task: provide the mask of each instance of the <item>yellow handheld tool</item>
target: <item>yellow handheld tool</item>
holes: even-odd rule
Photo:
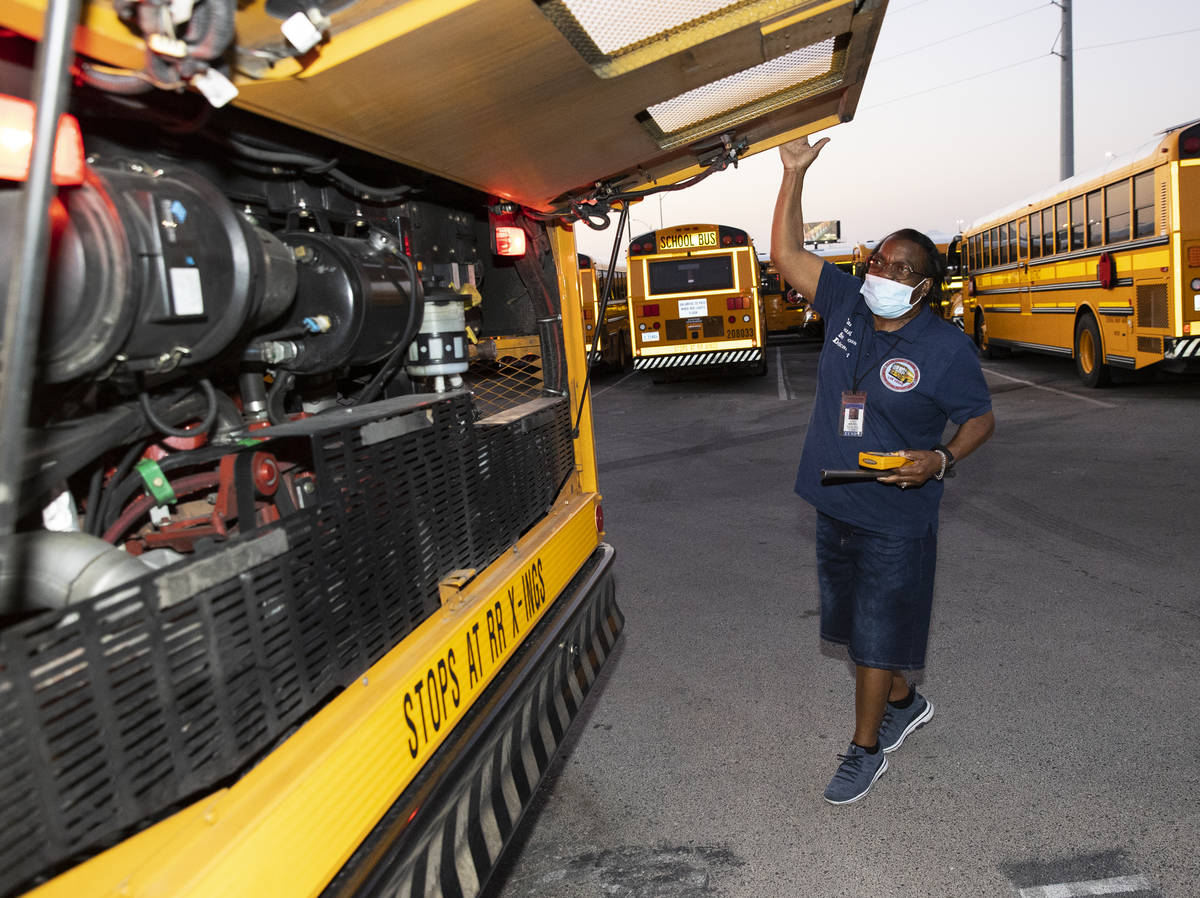
[[[858,456],[858,463],[860,467],[876,470],[888,470],[895,469],[910,463],[909,459],[903,456],[890,454],[870,452],[860,452]]]
[[[851,470],[821,470],[821,485],[832,485],[858,481],[876,480],[911,462],[904,456],[887,453],[869,452],[860,452],[858,458],[859,468]]]

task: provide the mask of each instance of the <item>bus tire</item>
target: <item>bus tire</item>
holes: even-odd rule
[[[1091,313],[1083,313],[1076,322],[1074,341],[1074,354],[1077,372],[1084,385],[1090,388],[1106,387],[1111,381],[1111,368],[1103,362],[1104,356],[1102,339],[1096,319]]]
[[[983,312],[977,308],[974,315],[974,341],[982,358],[990,360],[1007,357],[1010,353],[1005,349],[991,345],[987,338]]]

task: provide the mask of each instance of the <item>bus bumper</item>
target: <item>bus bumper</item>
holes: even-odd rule
[[[763,350],[759,348],[665,355],[635,358],[634,370],[656,370],[682,368],[698,368],[725,365],[755,364],[763,359]]]
[[[598,675],[613,650],[623,626],[623,617],[616,603],[612,569],[614,548],[602,542],[474,707],[324,891],[323,898],[373,895],[386,896],[476,895],[483,888]]]

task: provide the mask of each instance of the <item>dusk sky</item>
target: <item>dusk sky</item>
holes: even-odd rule
[[[805,180],[805,220],[840,219],[845,241],[871,241],[898,227],[953,233],[991,211],[1046,188],[1060,180],[1060,58],[1056,55],[1062,12],[1047,0],[891,0],[854,120],[813,136],[831,138]],[[1075,174],[1104,166],[1108,158],[1134,150],[1163,130],[1200,117],[1200,2],[1189,0],[1073,0]],[[745,228],[761,253],[769,250],[771,214],[782,170],[776,150],[768,150],[687,190],[662,196],[662,224],[717,223]],[[600,233],[576,227],[579,251],[607,260],[615,231],[615,227]],[[660,227],[660,200],[653,197],[632,209],[635,234]]]

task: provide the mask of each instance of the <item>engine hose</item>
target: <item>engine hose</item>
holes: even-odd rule
[[[268,391],[267,398],[267,407],[268,421],[273,425],[286,424],[289,419],[284,404],[287,392],[291,389],[295,382],[296,377],[292,373],[281,370],[277,370],[272,384]]]
[[[105,531],[102,537],[105,541],[115,545],[117,540],[140,518],[160,502],[152,496],[144,495],[136,500],[121,513],[114,524]],[[206,472],[181,478],[171,485],[178,496],[185,496],[203,489],[210,489],[219,484],[220,477],[218,472]]]
[[[187,428],[178,428],[161,421],[153,410],[148,393],[144,392],[139,394],[139,400],[143,413],[148,421],[159,431],[169,436],[191,438],[206,434],[215,422],[219,407],[215,389],[208,379],[200,379],[198,383],[204,393],[208,403],[208,407],[199,427]]]
[[[154,85],[148,80],[135,74],[125,74],[103,71],[90,64],[84,63],[79,68],[81,80],[90,86],[108,93],[123,95],[135,95],[149,92],[154,89]]]
[[[198,4],[184,38],[189,48],[189,55],[195,59],[210,60],[215,59],[222,55],[229,46],[235,34],[235,23],[234,19],[235,5],[231,0],[204,0],[203,4]]]
[[[115,476],[111,479],[107,492],[112,496],[105,501],[104,516],[94,523],[94,533],[97,535],[111,527],[115,509],[122,509],[138,491],[144,489],[144,481],[140,474],[129,475],[127,467],[120,480]],[[158,461],[159,468],[166,474],[182,468],[213,464],[230,453],[230,446],[206,446],[198,449],[176,452],[166,456]]]
[[[144,452],[145,447],[143,443],[137,442],[128,449],[119,462],[107,487],[101,493],[93,515],[93,507],[89,505],[88,517],[92,535],[98,535],[104,527],[109,508],[120,508],[122,503],[113,503],[113,497],[119,484],[126,479],[133,466]]]
[[[362,390],[350,401],[349,405],[359,405],[371,402],[393,377],[396,371],[403,362],[408,346],[415,337],[423,319],[424,311],[424,290],[415,265],[411,258],[398,251],[395,255],[407,269],[412,287],[412,292],[407,326],[397,343],[374,376]],[[399,291],[400,285],[393,282]]]

